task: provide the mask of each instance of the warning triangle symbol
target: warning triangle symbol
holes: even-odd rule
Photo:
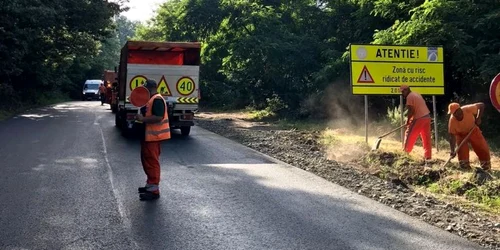
[[[164,96],[172,96],[171,92],[167,83],[164,76],[163,75],[158,85],[157,92]]]
[[[365,65],[358,79],[357,83],[375,83],[373,79],[366,66],[367,65]]]

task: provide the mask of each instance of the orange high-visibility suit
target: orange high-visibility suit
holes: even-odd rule
[[[159,187],[161,170],[159,157],[161,152],[161,141],[167,140],[171,138],[168,115],[168,108],[164,99],[160,94],[156,94],[151,97],[146,106],[145,117],[149,117],[153,115],[163,117],[161,121],[157,123],[145,123],[145,132],[141,142],[141,160],[144,171],[147,177],[146,186],[138,189],[141,194],[141,198],[149,193],[155,198],[159,198]]]
[[[405,133],[405,139],[404,148],[405,152],[410,153],[413,148],[415,143],[420,135],[422,142],[424,150],[424,156],[426,160],[431,159],[432,155],[431,123],[430,112],[422,96],[415,92],[410,92],[406,97],[406,105],[413,110],[413,114],[407,119],[407,125]],[[404,85],[401,87],[401,91],[407,90],[410,88]]]
[[[101,100],[101,104],[102,106],[105,102],[106,87],[102,84],[99,87],[99,95]]]
[[[459,145],[465,138],[470,131],[474,129],[467,141],[457,151],[458,158],[460,166],[466,168],[470,168],[469,153],[469,143],[472,147],[472,148],[478,157],[482,168],[486,170],[491,169],[490,154],[489,147],[479,127],[475,126],[476,122],[476,117],[479,110],[479,104],[471,104],[460,107],[458,103],[453,103],[449,105],[448,114],[451,114],[449,121],[448,128],[450,136],[454,136],[456,144]],[[463,117],[460,122],[455,116],[455,113],[458,109],[462,109]]]

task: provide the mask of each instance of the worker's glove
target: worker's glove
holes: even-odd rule
[[[450,153],[450,157],[454,158],[456,155],[457,154],[453,151],[451,152]]]

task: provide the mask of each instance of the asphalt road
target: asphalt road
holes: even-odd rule
[[[302,170],[286,165],[229,140],[197,127],[193,128],[191,137],[184,138],[177,134],[162,146],[162,198],[153,202],[138,201],[137,187],[144,185],[145,177],[140,162],[138,141],[123,138],[114,126],[114,117],[107,106],[100,106],[100,102],[71,102],[28,112],[6,121],[0,122],[0,226],[0,249],[410,249],[479,249],[479,246],[331,183]]]

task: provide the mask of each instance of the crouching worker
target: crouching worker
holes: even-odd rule
[[[487,143],[482,134],[482,132],[478,126],[481,124],[481,119],[484,112],[484,103],[478,103],[467,105],[461,107],[458,103],[451,103],[448,107],[448,113],[450,116],[448,127],[450,139],[450,149],[451,151],[450,156],[455,157],[455,149],[456,145],[461,143],[469,133],[472,130],[471,134],[467,140],[457,151],[460,167],[468,169],[470,168],[469,155],[469,143],[480,160],[481,169],[485,170],[491,170],[490,155],[490,151]]]
[[[160,198],[160,192],[159,187],[161,170],[159,157],[161,152],[161,141],[167,140],[171,138],[168,116],[168,112],[166,103],[162,95],[157,93],[157,83],[153,80],[147,80],[144,85],[150,92],[150,99],[145,107],[141,111],[142,114],[137,114],[136,119],[144,124],[144,133],[141,133],[141,160],[144,171],[147,177],[146,186],[138,188],[141,200],[152,200]]]

